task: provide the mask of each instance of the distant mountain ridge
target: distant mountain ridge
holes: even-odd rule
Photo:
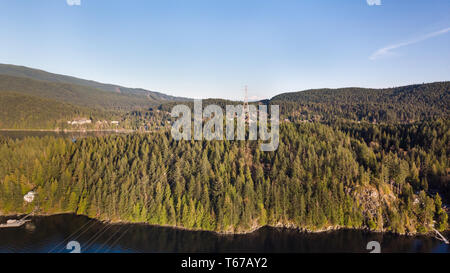
[[[295,114],[300,117],[308,119],[312,116],[321,116],[322,119],[342,118],[356,120],[364,120],[374,122],[378,121],[391,122],[409,122],[442,117],[447,118],[450,114],[450,81],[440,82],[410,85],[392,88],[377,89],[361,88],[317,89],[286,93],[279,94],[270,99],[270,104],[279,104],[285,114]]]
[[[366,102],[371,100],[383,98],[384,100],[406,96],[416,93],[420,93],[420,95],[432,95],[434,99],[441,99],[441,95],[448,99],[450,95],[450,81],[444,81],[442,82],[438,82],[417,84],[388,88],[382,88],[378,89],[372,88],[367,88],[353,87],[330,89],[332,88],[311,89],[300,91],[288,92],[279,94],[270,99],[273,101],[279,100],[300,101],[305,101],[306,99],[311,102],[336,102],[336,98],[341,101],[344,99],[351,99],[355,102]],[[439,91],[439,93],[427,94],[427,90]]]
[[[73,84],[97,89],[110,92],[141,95],[146,95],[151,99],[157,101],[165,100],[170,101],[185,100],[186,98],[172,96],[159,92],[147,90],[140,88],[130,88],[112,84],[107,84],[98,82],[91,80],[87,80],[70,76],[52,73],[42,70],[27,67],[8,64],[0,64],[0,75],[7,75],[17,77],[21,77],[30,79],[56,83]]]
[[[116,93],[105,91],[90,87],[72,84],[43,81],[20,77],[0,75],[0,92],[13,92],[21,94],[30,95],[85,107],[107,110],[121,110],[128,111],[151,107],[160,104],[162,100],[156,100],[150,99],[144,94]]]
[[[172,96],[161,93],[138,88],[130,88],[51,73],[22,66],[0,64],[0,95],[2,111],[0,117],[4,121],[0,127],[29,128],[29,124],[33,124],[37,127],[44,123],[48,127],[53,127],[55,123],[61,128],[61,122],[71,117],[82,116],[89,116],[95,119],[120,119],[129,122],[126,127],[142,127],[145,122],[162,123],[154,117],[160,112],[152,110],[158,107],[166,116],[176,104],[182,103],[192,106],[192,99]],[[321,121],[326,122],[342,119],[354,121],[408,123],[439,118],[447,119],[450,115],[450,81],[439,82],[380,89],[360,88],[318,89],[280,94],[272,98],[253,103],[276,104],[280,106],[281,119],[293,121]],[[229,104],[239,104],[243,102],[218,99],[204,99],[202,105],[217,104],[223,108]],[[48,113],[50,104],[57,113],[52,115]],[[43,119],[48,116],[51,121],[43,123],[35,121]],[[65,114],[63,108],[72,109]],[[24,112],[16,115],[15,111]]]
[[[105,121],[120,120],[120,128],[135,128],[139,117],[134,114],[143,111],[147,111],[162,104],[187,99],[175,97],[156,92],[140,89],[128,88],[110,84],[105,84],[47,72],[40,70],[17,66],[0,64],[0,129],[74,129],[66,123],[75,118],[90,118],[95,120],[90,129],[111,128]]]

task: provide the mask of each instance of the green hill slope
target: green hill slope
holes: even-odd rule
[[[11,92],[0,92],[0,120],[0,128],[13,129],[48,129],[63,128],[67,127],[67,121],[76,117],[89,117],[93,115],[100,117],[104,115],[98,111],[83,107],[75,106],[70,104],[49,99],[40,98],[35,96],[27,95]]]
[[[140,95],[146,97],[151,100],[160,101],[182,100],[186,98],[181,98],[167,95],[159,92],[151,91],[139,88],[130,88],[112,84],[106,84],[90,80],[87,80],[69,76],[51,73],[41,70],[20,66],[5,64],[0,64],[0,75],[6,75],[31,79],[56,83],[74,84],[81,86],[94,88],[105,91],[117,93]]]
[[[438,117],[448,117],[450,114],[450,82],[438,82],[432,83],[383,89],[346,88],[338,89],[323,89],[311,90],[281,94],[274,97],[269,102],[273,104],[280,104],[283,113],[301,117],[302,118],[309,118],[314,115],[320,115],[322,119],[333,119],[338,117],[357,120],[406,122],[416,120],[421,120]]]
[[[13,92],[45,98],[52,99],[57,101],[69,103],[80,106],[100,109],[117,110],[131,110],[143,108],[147,108],[152,106],[160,104],[144,95],[126,94],[109,92],[89,87],[71,84],[57,83],[33,80],[32,79],[16,77],[12,76],[0,75],[0,92]]]

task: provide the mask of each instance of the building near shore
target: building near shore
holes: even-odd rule
[[[66,122],[70,125],[78,125],[91,124],[92,122],[92,120],[91,119],[83,118],[78,118],[80,119],[76,119],[72,121],[70,121]]]
[[[24,200],[29,203],[33,201],[35,197],[36,193],[32,191],[30,191],[24,196]]]

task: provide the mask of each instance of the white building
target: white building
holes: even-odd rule
[[[24,200],[29,203],[30,203],[34,200],[36,193],[32,191],[28,192],[24,197]]]
[[[92,122],[92,120],[83,118],[79,119],[76,119],[72,121],[68,121],[68,124],[73,125],[78,125],[91,124]]]

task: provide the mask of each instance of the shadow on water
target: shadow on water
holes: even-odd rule
[[[67,243],[72,240],[79,241],[81,248],[81,252],[161,252],[165,253],[180,252],[262,252],[295,253],[350,252],[370,252],[365,248],[369,241],[380,241],[382,252],[450,252],[450,247],[435,238],[422,236],[409,237],[390,234],[373,233],[357,230],[343,230],[318,233],[310,233],[300,232],[296,230],[265,227],[249,234],[231,235],[220,235],[212,232],[198,231],[190,231],[166,227],[153,226],[142,224],[107,224],[82,216],[63,214],[65,215],[43,216],[33,217],[32,222],[19,228],[8,228],[0,229],[0,252],[71,252],[65,248]],[[0,217],[0,223],[6,222],[6,217]]]

